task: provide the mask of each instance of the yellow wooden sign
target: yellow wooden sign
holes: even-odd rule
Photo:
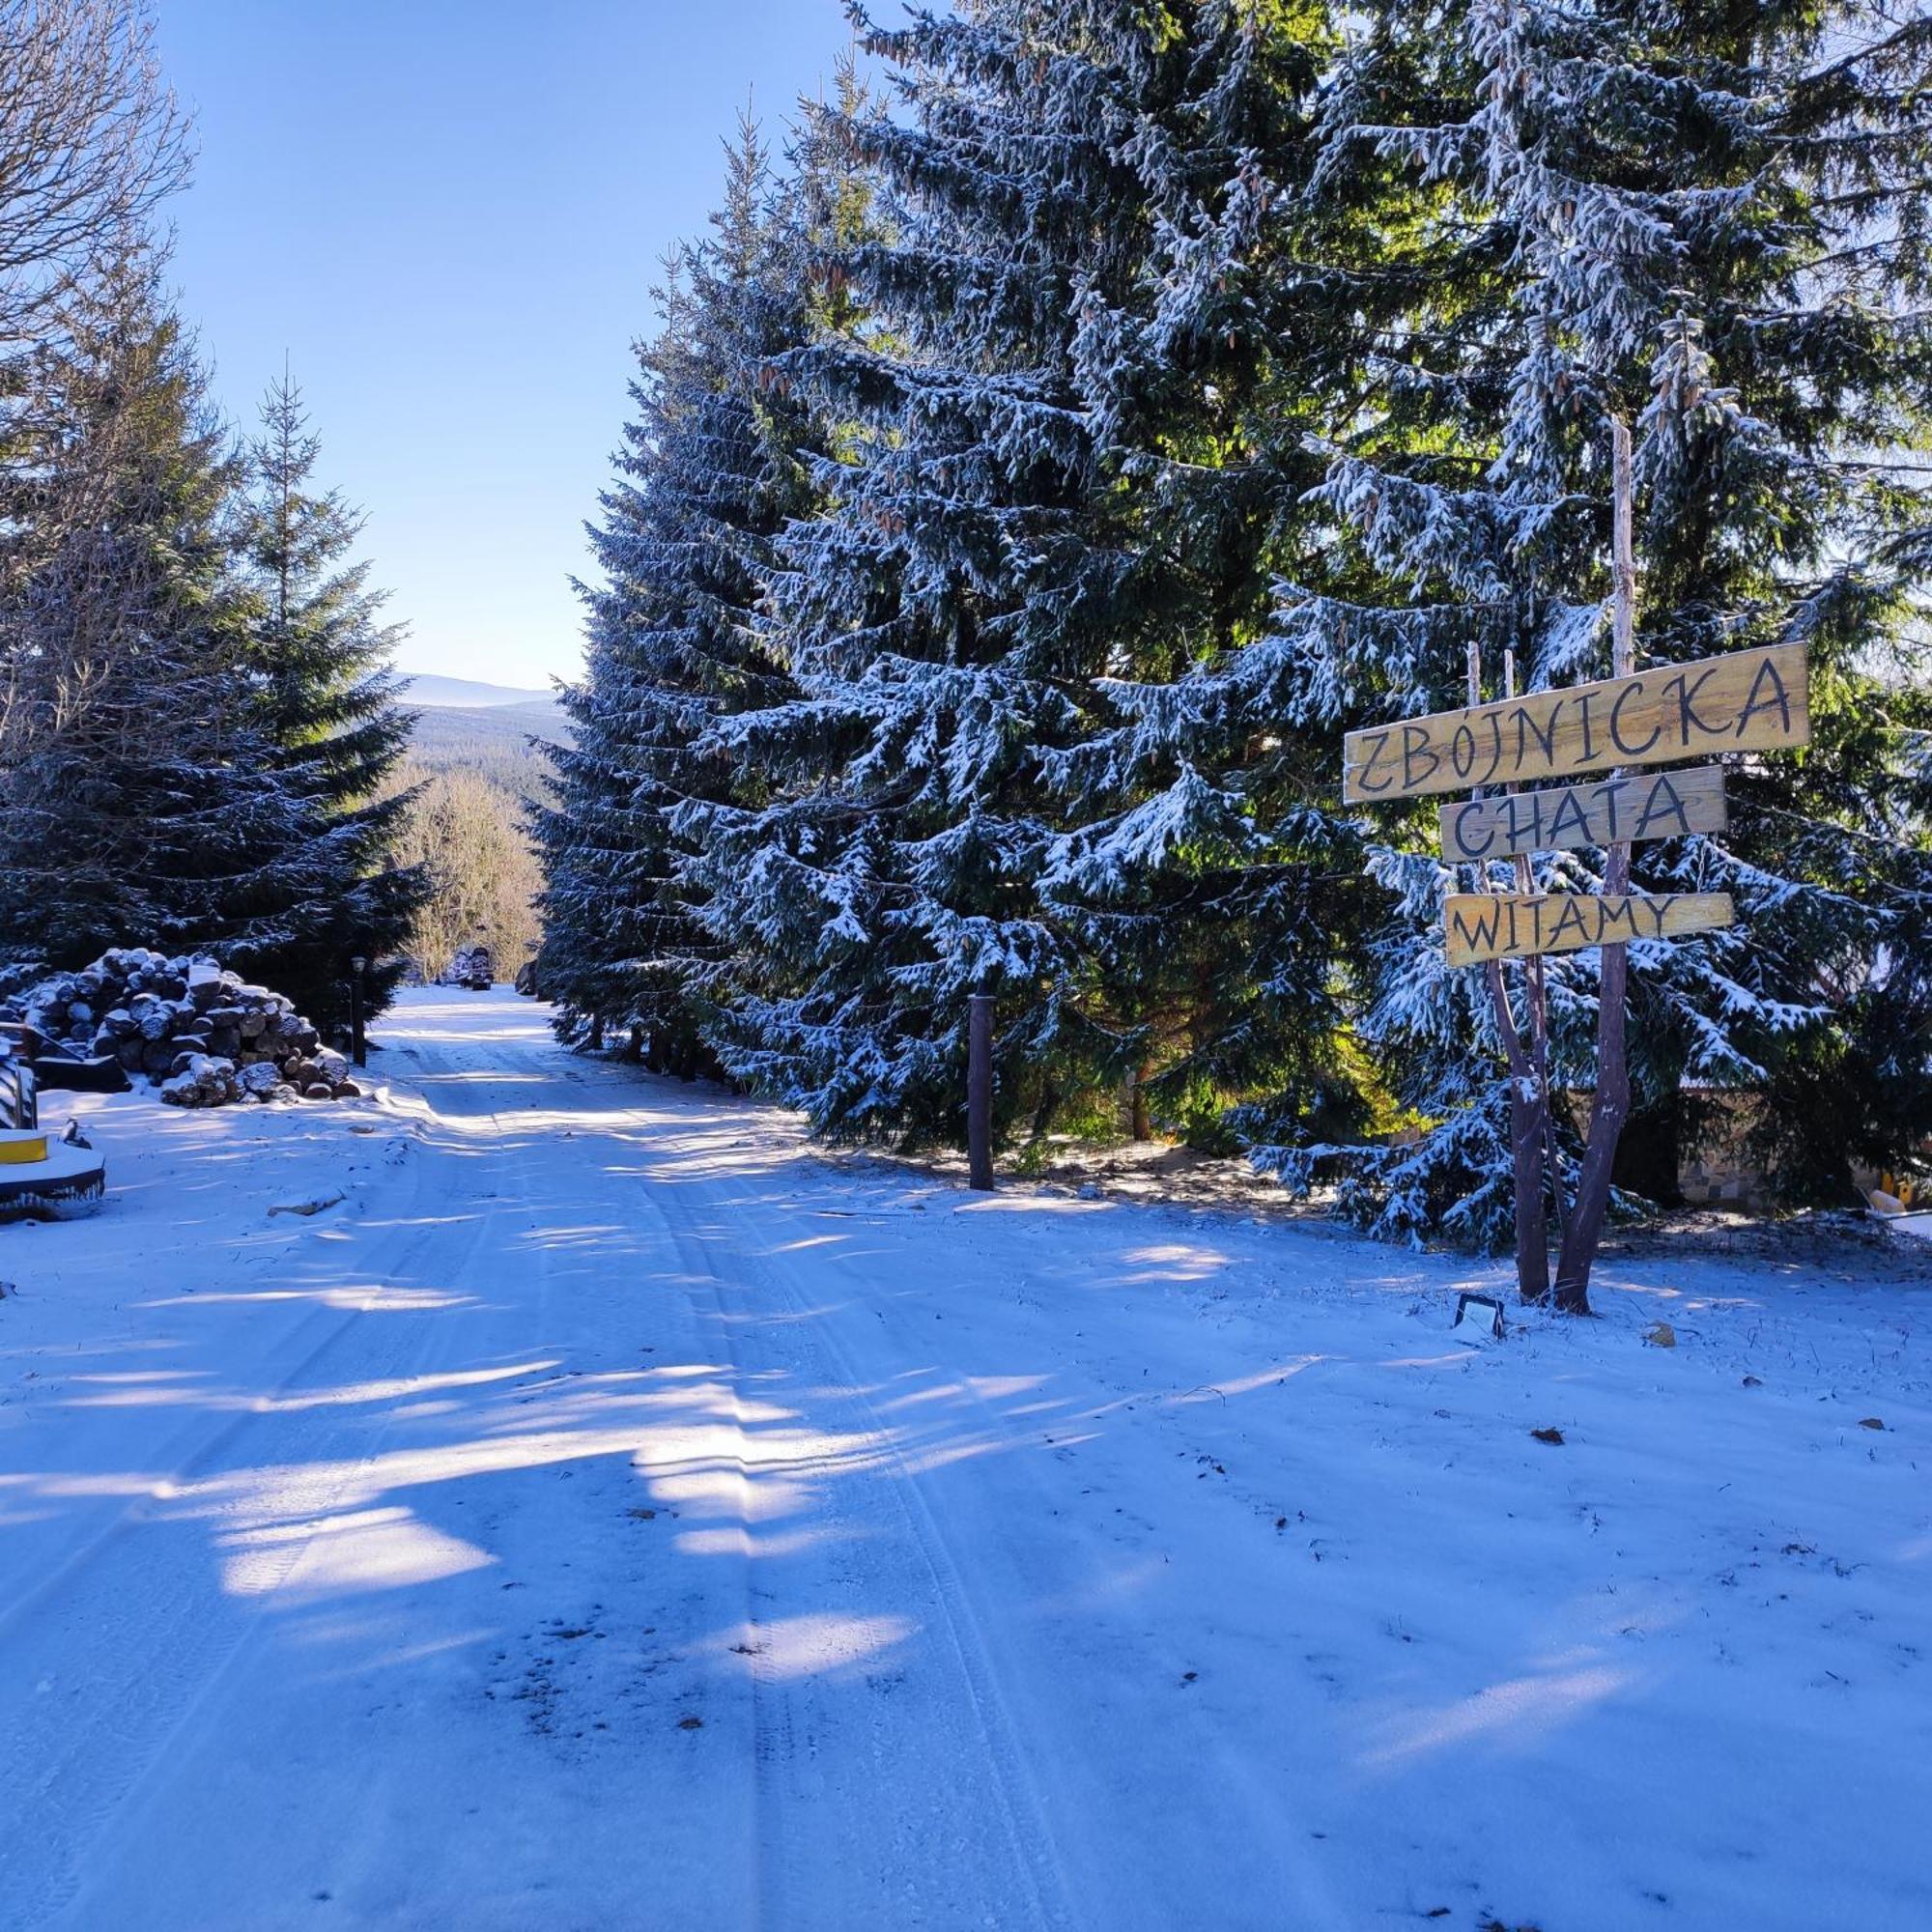
[[[1659,667],[1634,675],[1529,695],[1347,734],[1343,797],[1350,803],[1370,803],[1481,786],[1524,783],[1613,767],[1660,764],[1721,752],[1792,748],[1810,741],[1804,646],[1788,645],[1743,650],[1686,666]]]
[[[1722,770],[1716,766],[1681,771],[1632,774],[1583,785],[1526,791],[1440,806],[1438,813],[1443,859],[1452,863],[1473,863],[1537,852],[1605,846],[1619,840],[1634,842],[1720,831],[1726,823]]]
[[[1734,919],[1733,901],[1728,894],[1661,895],[1451,895],[1445,902],[1446,964],[1456,968],[1489,960],[1580,950],[1617,942],[1658,939],[1729,926]]]

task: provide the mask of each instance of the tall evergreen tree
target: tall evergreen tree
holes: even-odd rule
[[[262,868],[247,898],[229,905],[228,917],[248,920],[248,936],[234,950],[238,962],[291,997],[318,1025],[332,1026],[346,1017],[350,958],[366,955],[372,1010],[380,1010],[402,970],[401,952],[415,911],[430,888],[426,871],[394,864],[392,853],[410,799],[383,786],[408,742],[412,719],[394,704],[396,682],[387,668],[401,630],[381,623],[382,594],[370,589],[368,565],[350,558],[361,523],[336,491],[318,495],[311,485],[320,445],[308,429],[299,392],[285,376],[264,398],[261,433],[248,451],[253,482],[237,537],[256,605],[247,656],[258,727],[270,747],[270,766],[300,811],[279,864]]]
[[[862,297],[870,329],[801,350],[782,366],[842,432],[817,470],[829,510],[787,532],[772,595],[774,634],[802,696],[717,733],[777,786],[769,810],[716,824],[708,857],[718,931],[756,934],[754,973],[731,1017],[726,1061],[840,1132],[957,1135],[968,993],[999,997],[1002,1119],[1038,1123],[1166,1057],[1196,1056],[1171,1084],[1183,1091],[1214,1049],[1230,1058],[1262,901],[1240,876],[1264,843],[1247,798],[1114,726],[1133,693],[1256,622],[1265,605],[1267,527],[1281,486],[1245,440],[1272,339],[1246,285],[1270,190],[1252,150],[1286,137],[1315,43],[1270,11],[1234,4],[1139,10],[1006,0],[867,37],[896,71],[904,115],[841,104],[820,116],[817,137],[864,165],[883,233],[830,251],[829,272]]]
[[[867,40],[896,69],[903,115],[867,103],[823,109],[818,136],[865,167],[887,236],[834,248],[831,267],[887,331],[802,348],[781,370],[844,435],[817,469],[829,511],[787,531],[772,593],[774,633],[800,697],[726,723],[718,742],[769,777],[776,795],[766,810],[713,818],[704,864],[714,930],[755,938],[723,1051],[731,1069],[805,1107],[816,1125],[845,1133],[957,1134],[969,993],[1001,996],[1006,1114],[1093,1071],[1109,1044],[1081,1014],[1078,957],[1038,902],[1053,826],[1039,751],[1078,732],[1081,692],[1102,656],[1120,571],[1073,534],[1093,458],[1070,386],[1070,341],[1081,274],[1126,185],[1013,24],[1027,9],[978,7]]]
[[[9,684],[10,739],[0,776],[0,926],[15,953],[71,968],[114,944],[215,944],[256,937],[252,921],[230,910],[260,888],[264,853],[278,856],[300,828],[302,810],[275,772],[250,700],[246,668],[254,606],[232,571],[228,511],[239,469],[204,400],[202,371],[157,291],[159,262],[136,248],[100,284],[73,296],[58,331],[33,357],[32,441],[9,470],[11,553],[0,622]]]
[[[1386,1234],[1496,1236],[1508,1223],[1519,1124],[1497,1015],[1481,985],[1441,967],[1443,870],[1417,811],[1363,867],[1365,825],[1335,806],[1345,728],[1462,701],[1469,645],[1539,685],[1607,668],[1608,419],[1636,425],[1648,663],[1802,635],[1813,646],[1820,742],[1800,763],[1738,760],[1730,835],[1644,849],[1638,886],[1731,889],[1746,928],[1638,954],[1638,1094],[1655,1119],[1687,1118],[1698,1084],[1838,1096],[1778,1151],[1799,1173],[1847,1119],[1861,1150],[1905,1146],[1924,1085],[1887,1031],[1921,1025],[1925,777],[1917,689],[1885,675],[1926,564],[1923,500],[1886,456],[1924,438],[1923,102],[1910,85],[1925,34],[1874,9],[1590,9],[1492,0],[1343,14],[1220,0],[1125,10],[1068,0],[976,0],[867,38],[896,76],[894,113],[847,94],[810,118],[800,200],[861,201],[865,219],[791,221],[792,260],[711,250],[712,282],[684,262],[607,518],[579,743],[552,818],[550,944],[578,1033],[595,1016],[719,1056],[836,1132],[956,1134],[969,991],[1001,998],[1003,1117],[1038,1123],[1132,1082],[1138,1120],[1223,1121],[1293,1181],[1340,1158],[1348,1207]],[[1590,955],[1550,964],[1548,1015],[1559,1081],[1591,1085],[1600,963]],[[1426,1129],[1417,1147],[1369,1147],[1362,1131],[1400,1103]],[[1541,865],[1545,886],[1594,890],[1604,866],[1587,852]],[[751,447],[782,486],[744,512]]]
[[[1361,279],[1367,297],[1402,293],[1380,325],[1374,382],[1332,442],[1323,498],[1371,595],[1293,595],[1265,650],[1294,667],[1304,715],[1393,717],[1460,704],[1471,642],[1493,681],[1509,650],[1533,686],[1607,670],[1608,420],[1634,425],[1641,594],[1639,662],[1670,665],[1751,643],[1804,641],[1811,656],[1815,744],[1803,759],[1729,758],[1730,832],[1637,848],[1636,890],[1730,890],[1739,903],[1737,930],[1632,951],[1636,1092],[1653,1118],[1677,1119],[1700,1085],[1777,1094],[1780,1106],[1837,1123],[1848,1107],[1894,1152],[1924,1129],[1910,1075],[1856,1095],[1864,1008],[1921,1009],[1926,886],[1923,667],[1904,627],[1924,499],[1886,454],[1925,445],[1932,356],[1923,316],[1928,117],[1921,89],[1929,26],[1869,6],[1562,8],[1536,0],[1455,0],[1453,5],[1373,9],[1332,83],[1322,191],[1352,202],[1367,176],[1407,185],[1409,217],[1381,229],[1384,257]],[[1439,1123],[1417,1148],[1350,1157],[1351,1203],[1388,1233],[1448,1225],[1493,1236],[1508,1212],[1508,1084],[1494,1019],[1471,975],[1443,970],[1439,930],[1446,868],[1404,849],[1427,844],[1420,813],[1396,823],[1377,867],[1401,907],[1382,938],[1367,1031],[1409,1101]],[[1558,1080],[1592,1086],[1600,959],[1587,953],[1548,964]],[[1598,890],[1605,867],[1587,852],[1537,862],[1542,888]],[[1276,1164],[1305,1174],[1309,1155],[1282,1150]]]
[[[604,519],[590,533],[606,579],[584,594],[589,615],[585,680],[563,696],[575,726],[573,746],[553,751],[555,800],[535,818],[546,872],[543,979],[564,1037],[586,1044],[618,1030],[656,1065],[688,1074],[716,1067],[704,1037],[716,969],[726,949],[700,922],[706,885],[684,863],[704,814],[756,781],[705,740],[716,718],[781,701],[791,689],[767,650],[756,621],[776,532],[810,500],[798,451],[810,426],[802,408],[767,377],[774,360],[807,336],[810,288],[787,270],[768,155],[749,121],[730,152],[725,197],[707,239],[677,251],[667,269],[660,334],[641,347],[617,482],[602,496]]]
[[[1103,726],[1057,767],[1083,821],[1061,839],[1048,894],[1100,971],[1109,1002],[1137,1046],[1137,1133],[1158,1114],[1216,1140],[1258,1123],[1229,1103],[1264,1093],[1269,1130],[1336,1133],[1364,1121],[1358,1065],[1346,1041],[1343,965],[1356,946],[1372,895],[1361,891],[1357,831],[1331,802],[1339,733],[1293,707],[1260,654],[1279,579],[1321,575],[1327,530],[1304,501],[1321,468],[1309,443],[1354,387],[1359,302],[1309,269],[1304,189],[1317,154],[1309,114],[1334,35],[1325,12],[1211,4],[1118,16],[1086,31],[1113,109],[1107,139],[1138,184],[1138,264],[1123,292],[1086,291],[1076,344],[1076,384],[1095,432],[1105,491],[1130,566],[1131,647],[1095,696]]]

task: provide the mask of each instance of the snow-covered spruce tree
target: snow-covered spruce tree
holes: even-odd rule
[[[677,251],[667,270],[660,333],[638,351],[635,408],[592,539],[605,581],[584,593],[589,614],[585,679],[563,695],[575,725],[573,746],[554,750],[554,800],[534,816],[546,874],[542,978],[563,1037],[588,1045],[620,1031],[657,1066],[688,1075],[713,1067],[703,1030],[722,943],[698,922],[705,886],[681,867],[704,805],[756,793],[756,779],[701,738],[716,718],[782,701],[791,688],[768,654],[755,620],[775,534],[809,502],[809,483],[796,452],[808,427],[802,409],[768,375],[774,359],[806,339],[809,291],[784,256],[767,151],[748,123],[730,152],[726,195],[707,239]]]
[[[1381,328],[1379,377],[1351,433],[1335,438],[1325,495],[1338,533],[1384,587],[1373,601],[1291,596],[1272,645],[1303,663],[1309,704],[1328,714],[1408,715],[1463,702],[1467,646],[1480,646],[1492,695],[1506,649],[1534,685],[1607,671],[1608,421],[1619,415],[1635,427],[1640,664],[1685,662],[1747,644],[1804,640],[1811,654],[1814,746],[1803,758],[1727,758],[1730,832],[1636,848],[1636,890],[1730,890],[1739,903],[1736,930],[1631,949],[1631,1038],[1635,1090],[1654,1117],[1681,1114],[1699,1086],[1774,1094],[1781,1108],[1815,1106],[1845,1062],[1820,1052],[1882,988],[1919,984],[1925,887],[1921,670],[1903,627],[1918,560],[1901,534],[1924,516],[1923,498],[1891,453],[1924,448],[1931,366],[1923,312],[1927,105],[1921,90],[1928,24],[1864,7],[1598,7],[1582,13],[1532,0],[1376,9],[1334,81],[1322,190],[1353,196],[1363,172],[1401,170],[1413,189],[1409,229],[1383,233],[1409,288],[1404,311]],[[1445,1226],[1494,1239],[1506,1224],[1507,1088],[1494,1019],[1475,975],[1442,969],[1439,867],[1419,811],[1387,821],[1378,870],[1403,909],[1379,943],[1379,980],[1365,1029],[1413,1105],[1441,1123],[1417,1146],[1349,1156],[1349,1201],[1369,1224],[1394,1235]],[[1600,960],[1594,952],[1548,963],[1558,1081],[1592,1087]],[[1605,880],[1594,854],[1538,862],[1542,886],[1589,892]],[[1562,1287],[1580,1301],[1584,1275],[1566,1251]]]
[[[816,137],[862,166],[884,235],[828,252],[827,272],[862,297],[869,329],[811,346],[782,364],[838,431],[817,474],[830,507],[787,533],[772,593],[774,637],[801,689],[796,702],[731,721],[716,736],[773,781],[770,807],[713,815],[705,857],[715,930],[752,939],[723,1054],[733,1070],[778,1091],[839,1133],[957,1138],[968,994],[998,998],[1001,1122],[1044,1122],[1234,1031],[1217,1012],[1245,970],[1230,960],[1259,905],[1225,877],[1256,839],[1242,799],[1158,754],[1076,755],[1117,719],[1105,680],[1160,678],[1259,614],[1266,577],[1257,558],[1275,483],[1250,463],[1241,419],[1269,343],[1243,284],[1268,190],[1251,156],[1310,53],[1268,11],[1235,5],[1137,10],[1023,0],[868,32],[868,46],[894,69],[903,113],[841,104],[819,117]],[[1128,850],[1171,877],[1125,882]],[[1215,384],[1234,391],[1215,420]]]
[[[365,956],[371,1010],[380,1010],[404,967],[400,955],[415,912],[430,887],[426,871],[394,864],[391,852],[410,800],[384,785],[410,737],[411,716],[396,707],[388,664],[400,631],[380,621],[382,595],[369,587],[367,566],[350,558],[361,521],[337,493],[316,494],[311,483],[319,449],[296,387],[285,377],[264,398],[261,433],[249,449],[251,483],[237,538],[258,605],[247,658],[260,730],[271,749],[270,762],[287,792],[304,808],[277,863],[260,867],[249,893],[222,909],[228,922],[247,922],[247,941],[227,947],[232,962],[294,998],[298,1008],[325,1029],[343,1022],[348,1010],[350,959]]]
[[[1137,268],[1121,292],[1090,286],[1081,304],[1074,373],[1129,567],[1135,624],[1099,695],[1109,717],[1091,738],[1052,761],[1079,820],[1058,842],[1046,895],[1098,970],[1111,1012],[1136,1048],[1136,1133],[1157,1113],[1212,1142],[1236,1129],[1325,1138],[1366,1125],[1360,1063],[1345,1037],[1347,967],[1377,898],[1361,879],[1358,831],[1332,804],[1341,735],[1333,720],[1295,711],[1292,664],[1262,651],[1278,580],[1327,577],[1326,530],[1303,500],[1322,469],[1309,443],[1355,395],[1361,297],[1310,270],[1304,188],[1317,153],[1308,117],[1333,34],[1325,12],[1227,5],[1181,8],[1110,24],[1105,37],[1114,114],[1105,138],[1135,178],[1143,206]],[[1265,1094],[1262,1115],[1230,1101]]]
[[[1745,410],[1773,385],[1781,436],[1801,453],[1807,504],[1794,530],[1775,522],[1763,540],[1772,590],[1791,595],[1789,629],[1812,643],[1815,746],[1798,764],[1796,786],[1751,779],[1741,857],[1815,889],[1789,906],[1783,923],[1826,1014],[1764,1050],[1756,1148],[1790,1200],[1838,1206],[1852,1199],[1853,1167],[1925,1173],[1932,1120],[1932,11],[1861,3],[1803,11],[1758,58],[1781,76],[1761,147],[1791,150],[1782,191],[1801,227],[1766,304],[1765,379],[1736,378]],[[1754,347],[1754,331],[1731,325],[1741,353]]]
[[[871,51],[891,65],[902,111],[840,103],[820,111],[814,137],[863,167],[884,234],[830,250],[826,273],[859,292],[873,332],[810,345],[781,366],[838,433],[816,476],[829,507],[787,532],[772,592],[774,639],[801,692],[796,700],[722,723],[715,740],[772,781],[771,803],[711,813],[702,863],[712,929],[734,943],[739,979],[720,1050],[729,1069],[803,1107],[819,1129],[955,1139],[961,1127],[967,995],[980,989],[999,997],[1002,1119],[1093,1082],[1109,1044],[1081,1010],[1080,960],[1038,903],[1054,823],[1039,753],[1080,732],[1082,696],[1109,650],[1121,560],[1094,554],[1078,526],[1092,488],[1091,443],[1070,381],[1073,309],[1086,271],[1111,245],[1131,184],[1105,156],[1087,63],[1055,59],[1037,30],[1050,9],[998,4],[867,36]]]
[[[204,402],[202,373],[157,289],[159,260],[136,246],[97,286],[73,293],[55,335],[31,359],[33,440],[9,462],[10,553],[0,622],[10,684],[8,752],[0,775],[0,927],[15,952],[70,968],[119,943],[173,947],[253,939],[252,925],[228,910],[256,889],[263,854],[279,855],[299,829],[303,808],[283,783],[257,724],[246,669],[254,604],[233,570],[228,517],[240,469]]]

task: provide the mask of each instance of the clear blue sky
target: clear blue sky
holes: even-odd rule
[[[579,611],[566,579],[589,568],[582,537],[624,412],[630,341],[651,327],[650,287],[666,245],[700,227],[722,181],[721,144],[751,91],[768,135],[779,136],[799,94],[826,86],[849,34],[837,0],[156,0],[168,80],[198,119],[196,180],[172,205],[180,301],[213,364],[218,404],[245,421],[287,353],[324,443],[324,475],[368,512],[363,548],[412,635],[399,655],[404,668],[539,687],[579,663]]]

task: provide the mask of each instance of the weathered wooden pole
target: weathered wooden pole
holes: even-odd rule
[[[1531,1033],[1531,1047],[1538,1080],[1545,1139],[1545,1156],[1551,1209],[1559,1244],[1565,1236],[1567,1216],[1562,1162],[1550,1077],[1548,990],[1544,956],[1533,955],[1524,961],[1527,1010]],[[1521,852],[1514,858],[1518,893],[1528,897],[1536,889],[1531,855]],[[1505,649],[1504,695],[1508,699],[1517,696],[1517,672],[1514,649]],[[1512,797],[1521,788],[1513,784],[1507,788]]]
[[[1548,1229],[1544,1201],[1544,1117],[1535,1062],[1515,1020],[1502,961],[1494,958],[1487,963],[1486,974],[1498,1032],[1503,1042],[1510,1072],[1510,1124],[1515,1201],[1516,1256],[1520,1297],[1527,1302],[1542,1302],[1549,1293]],[[1468,646],[1466,675],[1468,704],[1473,709],[1482,703],[1480,644],[1473,639]],[[1487,894],[1492,890],[1487,863],[1474,867],[1477,891]]]
[[[1589,1313],[1588,1286],[1607,1207],[1618,1142],[1629,1113],[1631,1095],[1627,1049],[1628,947],[1619,941],[1602,947],[1597,1077],[1585,1152],[1578,1175],[1576,1200],[1559,1255],[1555,1294],[1557,1306],[1567,1313]],[[1624,677],[1634,673],[1637,578],[1634,564],[1632,442],[1628,427],[1621,418],[1611,417],[1612,475],[1613,676]],[[1632,843],[1620,839],[1607,847],[1604,889],[1606,895],[1629,892]]]
[[[993,1077],[993,997],[987,993],[976,993],[970,996],[968,1037],[968,1124],[969,1186],[976,1191],[992,1191],[995,1186],[992,1149]]]

